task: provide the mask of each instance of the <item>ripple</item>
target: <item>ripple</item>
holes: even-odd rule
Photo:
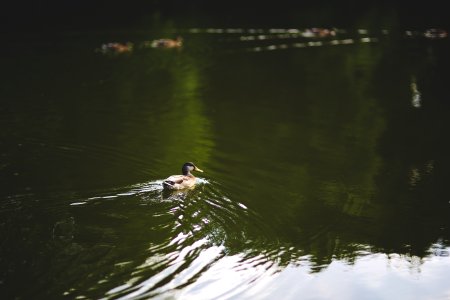
[[[159,216],[159,222],[155,223],[152,230],[159,231],[163,228],[167,233],[167,239],[163,242],[153,244],[145,250],[146,258],[139,264],[135,261],[120,266],[127,269],[129,274],[122,283],[109,289],[105,294],[105,298],[134,299],[147,298],[172,292],[191,285],[207,271],[221,265],[223,259],[229,260],[228,256],[235,252],[240,252],[247,241],[243,229],[253,225],[257,216],[247,207],[243,204],[232,200],[222,194],[215,183],[205,178],[199,178],[199,183],[193,190],[181,191],[165,199],[161,197],[162,193],[160,180],[143,183],[111,191],[87,199],[88,203],[100,205],[112,202],[119,203],[121,198],[130,200],[135,199],[143,201],[152,207],[152,216]],[[237,263],[235,267],[238,272],[253,268],[269,269],[274,267],[267,255],[262,255],[260,251],[246,251],[247,254],[232,255]],[[117,282],[116,276],[112,274],[111,282]],[[247,284],[259,276],[253,275]],[[167,203],[163,206],[158,206],[159,203]],[[107,285],[110,279],[102,284]],[[268,255],[276,255],[275,252]]]

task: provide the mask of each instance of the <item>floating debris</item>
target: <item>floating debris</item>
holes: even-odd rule
[[[160,39],[154,40],[150,42],[146,42],[144,46],[148,46],[148,45],[153,48],[178,48],[182,47],[183,43],[183,39],[180,37],[175,38],[177,39]]]
[[[442,29],[433,28],[425,31],[424,34],[425,37],[431,39],[439,39],[446,38],[448,35],[447,31],[446,31]]]
[[[110,42],[112,43],[107,43],[102,45],[101,48],[95,50],[104,54],[118,54],[130,52],[132,51],[134,46],[133,43],[129,42],[125,43],[126,44],[115,42]]]

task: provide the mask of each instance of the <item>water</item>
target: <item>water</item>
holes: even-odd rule
[[[0,217],[0,291],[3,299],[273,299],[279,297],[286,299],[448,299],[450,206],[446,181],[449,162],[447,81],[449,68],[447,39],[427,39],[416,33],[345,29],[332,36],[320,37],[301,35],[302,31],[262,28],[168,28],[157,31],[64,32],[56,37],[31,36],[9,42],[0,59],[2,67],[0,118]],[[162,192],[161,183],[166,176],[179,173],[182,163],[193,160],[202,170],[196,189],[172,193]],[[156,49],[144,47],[146,40],[182,35],[185,43],[181,49]],[[117,54],[96,52],[105,42],[133,42],[133,52]]]

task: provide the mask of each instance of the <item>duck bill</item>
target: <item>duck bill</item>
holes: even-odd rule
[[[202,172],[204,171],[202,170],[197,167],[195,167],[195,171]]]

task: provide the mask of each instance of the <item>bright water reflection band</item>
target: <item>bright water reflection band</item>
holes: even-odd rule
[[[195,34],[216,34],[222,36],[226,36],[223,41],[234,42],[232,41],[247,42],[259,42],[281,40],[299,40],[303,42],[296,42],[249,47],[245,50],[255,52],[294,48],[300,48],[324,46],[329,45],[347,45],[357,43],[374,43],[379,42],[380,38],[387,36],[392,32],[386,29],[378,31],[363,29],[349,30],[334,28],[317,28],[295,29],[258,29],[230,28],[226,29],[216,28],[192,28],[190,29],[181,29],[175,33],[179,36],[175,39],[170,39],[166,38],[143,42],[138,44],[128,42],[124,43],[114,42],[104,44],[96,51],[104,53],[124,53],[131,52],[136,49],[151,48],[180,48],[183,46],[182,33]],[[439,39],[447,38],[448,34],[444,29],[432,28],[421,31],[406,30],[401,35],[406,38],[416,38]]]

